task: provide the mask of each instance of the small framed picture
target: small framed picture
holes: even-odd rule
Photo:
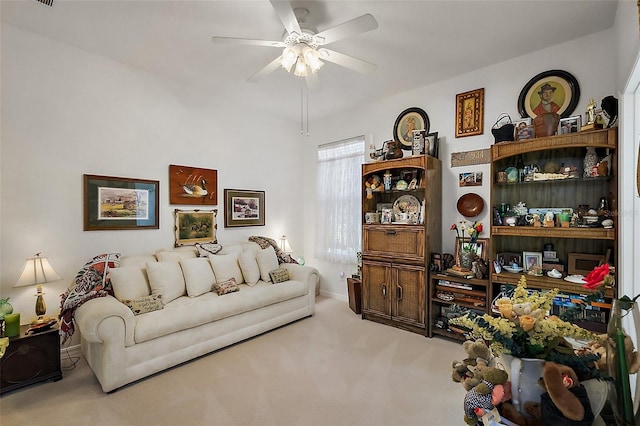
[[[484,112],[484,88],[480,88],[469,92],[461,93],[456,95],[456,123],[455,136],[456,138],[483,134]]]
[[[459,173],[459,187],[470,186],[481,186],[483,181],[483,172],[465,172],[463,173]]]
[[[439,145],[438,132],[433,132],[426,135],[425,140],[425,145],[424,149],[425,153],[433,157],[438,158],[439,152]]]
[[[533,252],[523,251],[523,258],[524,262],[523,266],[526,271],[536,268],[542,268],[542,252]]]
[[[531,139],[535,137],[535,132],[533,127],[531,118],[526,118],[514,122],[515,140],[522,140]]]
[[[488,253],[488,239],[477,239],[471,248],[477,257],[486,261]],[[461,246],[463,246],[463,244],[465,249],[470,245],[469,240],[465,240],[461,238],[457,237],[455,251],[454,255],[456,259],[458,258]]]
[[[389,209],[385,208],[386,209],[382,209],[381,219],[381,223],[384,224],[391,224],[393,219],[393,209]]]
[[[514,264],[517,264],[518,266],[522,266],[522,258],[521,254],[517,253],[507,252],[502,253],[496,253],[496,259],[501,266],[506,266],[513,267]]]
[[[565,118],[561,118],[559,123],[558,134],[566,134],[579,132],[581,127],[581,115],[577,115]]]
[[[225,228],[230,227],[259,226],[265,226],[265,191],[242,190],[234,189],[224,189],[225,210],[224,223]]]

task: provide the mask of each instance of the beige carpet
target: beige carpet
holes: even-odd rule
[[[104,394],[88,366],[82,359],[74,370],[66,372],[62,381],[41,383],[0,397],[0,422],[3,426],[34,425],[303,425],[462,425],[464,389],[450,379],[451,360],[463,358],[462,347],[457,343],[440,338],[429,338],[361,319],[350,310],[346,302],[319,296],[314,317],[310,317],[132,384],[111,394]]]

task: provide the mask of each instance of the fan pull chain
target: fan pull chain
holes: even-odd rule
[[[305,81],[302,79],[300,79],[301,83],[301,93],[300,116],[300,134],[309,137],[309,97],[308,88]],[[306,112],[305,109],[305,102],[306,104]],[[304,130],[306,125],[306,131]]]

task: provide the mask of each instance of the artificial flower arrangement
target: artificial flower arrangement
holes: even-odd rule
[[[459,226],[455,222],[450,228],[450,230],[455,230],[456,232],[457,240],[460,240],[460,245],[461,251],[471,252],[475,253],[477,248],[477,242],[479,235],[483,230],[483,226],[481,222],[474,222],[471,224],[465,220],[459,222]],[[465,234],[469,235],[469,240],[465,244]]]
[[[481,339],[486,342],[495,356],[506,354],[521,358],[536,358],[571,366],[580,376],[600,377],[594,363],[600,355],[590,354],[578,355],[572,346],[564,337],[579,339],[594,340],[598,337],[586,329],[565,321],[554,315],[547,315],[559,290],[527,292],[526,277],[522,275],[512,297],[498,299],[496,303],[501,317],[495,317],[489,314],[479,315],[471,311],[458,318],[450,319],[450,323],[468,329],[467,338],[472,340]]]

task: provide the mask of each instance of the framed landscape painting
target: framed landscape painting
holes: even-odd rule
[[[224,189],[225,209],[225,227],[265,226],[265,191],[260,191],[229,189]]]
[[[186,245],[194,245],[198,243],[217,243],[216,233],[217,229],[216,219],[217,215],[217,209],[211,210],[185,210],[175,209],[174,213],[175,217],[175,247]]]
[[[153,229],[159,229],[159,214],[158,210],[159,196],[159,181],[140,179],[93,175],[84,174],[84,231],[104,230]]]

